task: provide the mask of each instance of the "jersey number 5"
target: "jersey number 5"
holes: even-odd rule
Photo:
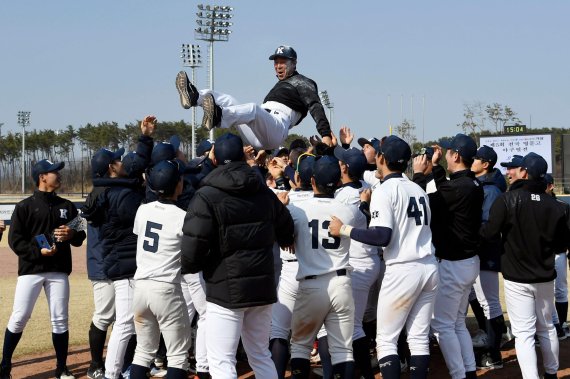
[[[159,238],[159,234],[152,230],[162,230],[163,225],[149,221],[147,221],[145,233],[145,239],[143,243],[143,248],[144,250],[155,254],[158,250]]]
[[[416,225],[422,225],[422,215],[423,217],[423,224],[428,226],[428,215],[426,201],[424,197],[420,197],[418,201],[416,199],[415,197],[410,197],[409,204],[407,210],[407,215],[411,218],[415,218]],[[421,208],[417,205],[419,200],[420,205],[423,207],[423,212],[419,209]]]
[[[318,236],[319,220],[313,218],[308,224],[311,231],[311,235],[312,249],[318,249]],[[326,249],[337,249],[340,245],[340,238],[331,236],[329,232],[328,234],[329,238],[323,238],[321,242],[322,246]],[[322,228],[328,232],[328,228],[331,221],[327,220],[322,223]]]

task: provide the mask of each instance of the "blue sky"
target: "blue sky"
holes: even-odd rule
[[[226,4],[234,7],[233,30],[229,42],[215,43],[215,89],[232,94],[242,102],[261,102],[276,80],[268,57],[279,44],[291,44],[299,54],[298,70],[317,81],[320,89],[326,89],[335,105],[333,126],[348,125],[360,136],[381,136],[387,134],[390,114],[393,125],[400,122],[400,100],[403,96],[403,116],[416,122],[418,138],[422,138],[421,100],[425,96],[425,138],[432,139],[460,132],[456,125],[463,120],[463,104],[467,102],[500,103],[510,105],[527,126],[532,114],[532,127],[570,127],[569,23],[570,1],[372,1],[337,2],[318,0],[261,1],[235,0]],[[95,1],[59,0],[3,0],[0,5],[0,122],[4,122],[2,133],[20,130],[16,123],[18,109],[31,111],[31,127],[39,129],[60,129],[70,124],[79,127],[89,122],[116,121],[122,125],[152,113],[162,120],[191,120],[191,113],[180,108],[174,82],[177,71],[181,69],[180,44],[199,42],[206,57],[206,43],[194,40],[196,1],[99,0]],[[315,133],[314,125],[309,117],[293,131],[307,135]],[[197,71],[199,87],[207,87],[207,70],[205,66]],[[413,95],[414,102],[412,115],[410,100]],[[388,95],[393,105],[388,108]]]

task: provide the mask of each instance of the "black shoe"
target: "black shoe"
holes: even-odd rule
[[[65,368],[57,368],[55,372],[55,375],[56,379],[76,379],[74,375],[69,371],[67,367],[63,367]]]
[[[88,379],[104,379],[104,369],[102,368],[89,368],[86,374]]]
[[[560,324],[558,323],[559,324],[554,324],[559,341],[565,340],[567,337],[565,332]]]
[[[480,359],[478,359],[477,364],[477,369],[490,369],[490,370],[503,368],[503,363],[502,359],[497,360],[493,360],[490,354],[486,353],[481,355]]]
[[[203,99],[203,104],[202,104],[204,115],[203,114],[202,126],[208,130],[212,129],[220,124],[222,116],[222,111],[220,107],[216,104],[214,98],[212,94],[207,94]]]
[[[176,81],[176,87],[179,93],[180,97],[181,105],[186,109],[196,106],[199,95],[198,91],[194,85],[190,82],[187,75],[185,71],[181,71],[177,74]]]
[[[12,378],[10,372],[11,372],[11,368],[9,367],[5,367],[0,365],[0,379],[10,379]]]

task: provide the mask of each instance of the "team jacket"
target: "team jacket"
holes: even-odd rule
[[[256,171],[244,162],[234,162],[215,168],[202,182],[202,186],[196,193],[190,203],[183,227],[182,254],[181,260],[183,273],[203,271],[203,275],[206,285],[206,296],[208,301],[230,309],[271,304],[276,301],[276,290],[274,282],[274,270],[273,245],[275,241],[282,246],[293,245],[294,233],[293,221],[289,212],[272,191],[265,185]]]
[[[564,249],[568,244],[570,233],[566,208],[560,205],[556,199],[544,193],[547,185],[543,182],[520,180],[513,183],[509,191],[503,194],[496,200],[491,209],[488,223],[482,225],[480,233],[483,238],[490,239],[501,234],[504,250],[501,261],[501,266],[503,277],[508,280],[521,283],[536,283],[552,281],[557,276],[554,267],[555,253]]]
[[[313,80],[302,75],[295,71],[291,76],[283,80],[278,81],[266,96],[263,102],[273,101],[281,103],[294,110],[302,114],[301,119],[296,123],[299,124],[309,111],[316,123],[316,127],[321,137],[331,136],[330,125],[319,97],[317,85]]]
[[[70,275],[72,268],[72,262],[70,245],[80,246],[86,236],[84,231],[76,232],[73,238],[67,242],[56,243],[58,253],[49,257],[41,255],[40,249],[34,237],[43,233],[48,239],[55,228],[66,224],[76,217],[78,212],[73,203],[58,196],[53,192],[44,192],[35,190],[33,195],[23,200],[16,205],[12,216],[9,234],[9,244],[11,248],[18,256],[18,276],[51,272],[62,272]]]
[[[483,188],[470,170],[463,170],[450,174],[449,180],[446,179],[445,170],[439,165],[433,168],[433,174],[438,192],[429,193],[430,205],[432,213],[431,227],[432,231],[432,241],[436,251],[436,256],[441,259],[452,260],[461,260],[473,257],[478,254],[479,238],[478,232],[481,224],[483,201]],[[426,186],[426,176],[420,173],[414,175],[413,180],[425,190]]]

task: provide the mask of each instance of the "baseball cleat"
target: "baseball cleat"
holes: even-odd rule
[[[204,115],[203,114],[202,126],[208,130],[212,129],[220,124],[222,116],[221,108],[216,104],[214,98],[212,94],[207,94],[203,99],[203,104],[202,104]]]
[[[559,324],[554,324],[556,330],[557,336],[559,341],[565,340],[567,338],[566,334],[563,329],[561,325]]]
[[[501,344],[501,348],[502,347],[509,342],[515,338],[511,331],[510,327],[506,327],[506,332],[502,334]]]
[[[570,328],[567,323],[568,322],[564,322],[562,325],[562,328],[565,333],[567,337],[570,337]]]
[[[179,93],[180,97],[181,104],[183,108],[188,109],[192,107],[192,106],[196,106],[199,95],[198,91],[194,85],[190,82],[187,75],[185,71],[181,71],[177,74],[176,81],[176,87]]]
[[[102,368],[93,369],[89,368],[91,369],[88,369],[86,374],[88,379],[104,379],[104,372]]]
[[[76,379],[74,375],[69,371],[67,367],[62,368],[64,369],[56,369],[55,375],[56,379]]]
[[[499,369],[503,368],[503,363],[502,359],[497,360],[495,361],[493,360],[489,353],[484,353],[477,362],[477,369],[487,369],[491,370],[495,369]]]

